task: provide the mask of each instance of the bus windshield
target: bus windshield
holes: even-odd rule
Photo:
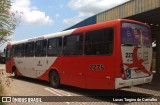
[[[134,45],[138,45],[151,46],[151,37],[149,28],[138,24],[130,23],[122,23],[122,28],[121,35],[122,41],[121,39],[122,43],[121,41],[122,44]]]

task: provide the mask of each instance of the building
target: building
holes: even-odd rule
[[[156,48],[154,48],[154,53],[153,55],[156,60],[156,64],[153,65],[156,65],[156,72],[160,74],[160,39],[160,0],[130,0],[130,1],[105,11],[94,16],[88,18],[84,20],[69,28],[68,29],[76,28],[79,27],[93,24],[102,22],[111,20],[120,18],[129,19],[140,21],[147,24],[151,26],[152,32],[152,37],[153,43],[156,39]]]

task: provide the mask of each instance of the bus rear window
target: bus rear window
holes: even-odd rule
[[[138,24],[130,23],[122,23],[122,30],[121,32],[122,44],[138,45],[152,46],[151,45],[151,37],[149,28]]]

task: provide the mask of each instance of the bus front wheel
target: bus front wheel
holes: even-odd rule
[[[51,71],[49,76],[49,80],[50,84],[53,88],[56,88],[60,87],[60,79],[59,74],[55,71]]]
[[[16,67],[13,67],[13,74],[15,78],[18,78],[17,71]]]

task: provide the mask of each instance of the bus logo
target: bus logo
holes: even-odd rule
[[[124,65],[128,66],[128,68],[132,68],[136,67],[140,70],[145,73],[150,75],[151,74],[148,70],[147,72],[146,68],[141,64],[145,61],[142,59],[138,59],[138,54],[137,56],[138,48],[139,47],[134,47],[133,53],[134,53],[132,57],[133,61],[133,63],[129,64],[128,63],[124,63]],[[140,68],[141,68],[142,69],[140,69]]]
[[[37,67],[38,66],[43,66],[41,63],[41,61],[38,61]]]

